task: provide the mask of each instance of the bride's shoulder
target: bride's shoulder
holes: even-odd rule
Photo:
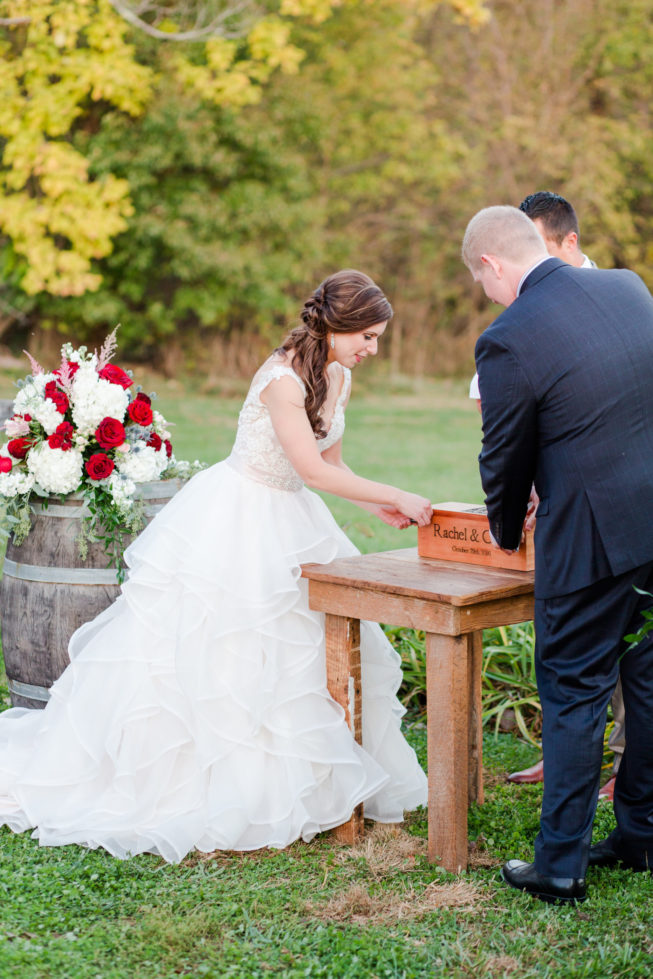
[[[259,368],[254,376],[250,390],[250,394],[261,396],[271,381],[289,378],[289,384],[298,385],[301,389],[302,393],[305,394],[305,386],[302,380],[292,366],[292,357],[293,351],[285,351],[281,350],[273,352]]]

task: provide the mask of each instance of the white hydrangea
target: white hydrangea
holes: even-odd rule
[[[64,419],[63,415],[59,412],[55,403],[48,398],[43,400],[33,408],[30,412],[33,418],[42,425],[47,435],[51,435],[57,427]]]
[[[29,378],[19,392],[14,401],[14,412],[21,415],[30,414],[32,418],[41,424],[49,436],[64,419],[51,399],[45,397],[45,388],[48,383],[56,380],[53,373],[40,373]]]
[[[23,468],[15,468],[7,473],[0,473],[0,495],[8,498],[29,493],[32,489],[35,481],[33,475]]]
[[[158,452],[153,446],[147,446],[145,442],[141,440],[134,446],[129,454],[117,460],[117,466],[120,472],[136,482],[145,482],[158,479],[162,471],[166,468],[168,461],[164,445]]]
[[[107,416],[123,421],[129,401],[128,393],[120,386],[98,376],[93,360],[81,364],[73,379],[72,386],[72,416],[77,432],[82,435],[93,433],[101,421]]]
[[[166,439],[171,440],[171,435],[167,427],[168,423],[162,414],[154,409],[153,414],[153,425],[154,431],[164,440]]]
[[[56,380],[52,373],[40,373],[27,378],[25,383],[17,395],[14,402],[14,412],[21,415],[28,414],[35,416],[35,412],[43,403],[45,399],[45,387],[48,382],[52,380]],[[48,403],[54,407],[54,403],[48,399]]]
[[[58,494],[73,492],[78,489],[82,478],[83,470],[83,461],[82,454],[74,449],[68,450],[50,447],[46,441],[31,450],[27,458],[27,466],[35,481],[45,492]]]
[[[117,507],[124,512],[130,509],[133,505],[136,486],[135,482],[131,479],[114,471],[108,481],[108,486],[114,502]]]

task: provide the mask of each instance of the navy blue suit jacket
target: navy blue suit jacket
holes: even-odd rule
[[[535,535],[536,567],[535,597],[544,598],[567,594],[610,575],[616,575],[653,560],[653,299],[639,276],[628,270],[579,270],[552,257],[531,271],[519,296],[480,337],[475,348],[483,417],[483,446],[479,461],[491,529],[500,546],[510,549],[518,547],[532,482],[540,496]]]

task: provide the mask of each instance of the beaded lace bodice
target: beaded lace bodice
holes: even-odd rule
[[[302,488],[303,482],[288,459],[273,428],[268,408],[260,399],[261,392],[273,381],[285,376],[291,376],[297,383],[305,400],[306,392],[304,383],[292,368],[278,363],[270,363],[264,365],[255,375],[240,413],[236,438],[229,461],[238,471],[257,481],[278,489],[295,491]],[[342,437],[345,427],[344,407],[351,384],[351,371],[343,366],[343,380],[340,392],[335,403],[334,412],[325,438],[316,440],[321,453],[333,445]]]

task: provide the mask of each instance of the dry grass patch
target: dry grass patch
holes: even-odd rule
[[[505,976],[519,972],[523,973],[524,966],[523,963],[512,957],[507,955],[500,955],[498,956],[491,956],[486,959],[483,964],[483,973],[492,977]]]
[[[311,917],[330,922],[344,922],[362,924],[378,924],[419,918],[443,908],[456,908],[471,914],[476,913],[484,899],[480,890],[475,884],[465,881],[457,881],[450,884],[439,884],[433,881],[420,892],[411,887],[399,893],[386,890],[372,893],[363,885],[355,884],[323,904],[309,902],[304,906]]]
[[[496,857],[492,857],[487,851],[474,850],[470,849],[468,865],[470,870],[481,869],[487,869],[498,868],[500,862]]]
[[[483,785],[485,789],[489,791],[501,785],[502,786],[509,784],[508,779],[508,772],[493,772],[483,771]]]
[[[396,824],[377,824],[366,833],[362,840],[353,846],[339,849],[335,859],[342,865],[352,860],[364,859],[372,876],[379,879],[399,871],[414,869],[418,857],[427,855],[427,840],[411,835]]]
[[[494,857],[484,848],[485,840],[483,836],[479,836],[477,840],[469,844],[469,869],[486,869],[498,867],[501,861]]]

